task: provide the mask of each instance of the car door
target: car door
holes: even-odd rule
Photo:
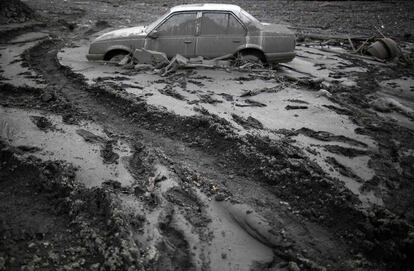
[[[246,43],[246,36],[247,32],[244,26],[232,13],[226,12],[206,11],[202,13],[200,30],[197,37],[196,50],[196,55],[200,55],[208,58],[212,58],[235,53],[237,49]]]
[[[145,48],[151,50],[165,52],[170,59],[177,54],[180,54],[186,57],[193,57],[195,54],[195,39],[197,15],[197,12],[188,12],[184,13],[177,13],[173,14],[148,34],[146,41]]]

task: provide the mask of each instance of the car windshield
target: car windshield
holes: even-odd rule
[[[246,11],[242,9],[241,10],[241,14],[247,18],[247,19],[251,21],[251,23],[255,25],[259,25],[261,24],[259,20],[258,20]]]
[[[170,15],[170,11],[168,11],[155,21],[150,24],[149,25],[145,27],[145,32],[149,33],[151,31],[165,18],[169,13]]]

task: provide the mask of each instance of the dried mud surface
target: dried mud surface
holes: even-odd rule
[[[313,81],[289,82],[282,66],[268,72],[232,71],[238,78],[226,81],[241,82],[243,94],[203,92],[195,104],[188,102],[187,97],[193,97],[188,85],[204,88],[221,80],[202,75],[202,71],[178,73],[160,80],[174,87],[154,89],[152,93],[192,107],[195,113],[175,112],[152,102],[151,95],[141,96],[127,90],[133,86],[140,91],[126,75],[113,73],[92,83],[82,73],[58,62],[59,51],[75,49],[92,35],[110,26],[118,27],[151,21],[176,1],[143,3],[131,1],[53,1],[53,10],[49,1],[26,2],[42,23],[20,25],[15,32],[5,29],[1,41],[3,50],[23,51],[8,42],[22,33],[40,31],[49,35],[35,41],[9,64],[1,63],[3,71],[12,66],[25,72],[1,73],[17,80],[2,79],[0,83],[0,270],[410,270],[414,257],[414,167],[414,133],[411,115],[405,111],[380,112],[375,104],[381,83],[406,77],[410,85],[414,76],[411,69],[400,65],[380,66],[344,55],[338,60],[352,68],[343,77],[331,74],[326,78],[332,97],[325,99],[319,107],[314,106],[320,86]],[[346,27],[355,29],[351,34],[367,34],[372,30],[343,7],[355,7],[358,2],[293,2],[273,1],[267,9],[268,1],[235,1],[260,19],[273,22],[288,21],[303,31],[339,34]],[[307,126],[275,129],[259,115],[242,115],[237,112],[258,112],[271,107],[260,95],[278,95],[287,89],[305,94],[285,98],[283,109],[299,120],[310,110],[324,110],[355,131],[311,129]],[[384,20],[403,7],[400,2],[385,2],[374,9],[365,1],[366,7],[360,10],[367,20]],[[398,23],[386,28],[393,36],[408,40],[410,15],[402,11],[392,18]],[[345,24],[317,15],[327,9],[350,18]],[[227,115],[213,109],[228,103],[240,108]],[[324,52],[305,45],[299,50],[307,57]],[[260,91],[245,89],[259,81],[264,87]],[[378,204],[364,200],[366,195],[373,195]],[[26,80],[31,84],[19,85],[19,78]],[[324,74],[323,70],[312,70],[317,75]],[[70,143],[59,145],[61,138]]]

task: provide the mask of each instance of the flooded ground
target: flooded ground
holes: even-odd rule
[[[139,71],[110,63],[88,62],[85,58],[91,39],[111,29],[150,22],[171,5],[160,2],[55,1],[53,6],[43,0],[26,3],[42,17],[43,22],[28,21],[1,26],[0,65],[0,193],[1,200],[0,217],[0,270],[334,270],[410,270],[412,265],[414,206],[413,198],[414,132],[414,75],[411,68],[399,62],[385,62],[351,53],[349,45],[343,42],[320,42],[308,37],[298,39],[297,57],[291,62],[270,67],[249,69],[233,66],[227,69],[182,69],[163,77],[155,70]],[[333,10],[339,14],[345,4],[341,3],[288,2],[282,17],[291,22],[292,9]],[[272,2],[263,14],[263,3],[236,1],[261,19],[268,21],[280,14],[279,1]],[[290,27],[303,34],[320,28],[298,24]],[[367,14],[388,14],[389,3],[380,3],[383,10]],[[336,23],[332,22],[332,29],[320,29],[319,34],[332,31],[339,35]],[[354,22],[356,34],[371,32]],[[414,47],[409,41],[399,43],[407,51]],[[300,16],[302,24],[309,15]]]

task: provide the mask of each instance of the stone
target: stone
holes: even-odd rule
[[[299,266],[295,263],[296,262],[290,261],[288,265],[288,270],[291,271],[300,271],[300,270]]]
[[[53,100],[54,96],[52,93],[48,92],[44,93],[41,96],[41,100],[44,102],[48,102],[52,100]]]

